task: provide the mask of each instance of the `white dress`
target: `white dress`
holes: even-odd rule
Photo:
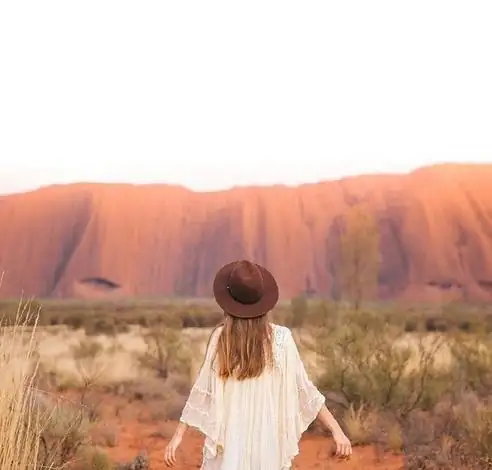
[[[204,362],[185,406],[180,421],[196,428],[205,435],[205,440],[201,470],[287,470],[291,468],[292,461],[299,451],[298,444],[302,434],[316,417],[325,401],[324,397],[309,379],[290,330],[284,326],[273,325],[273,347],[275,367],[264,372],[260,377],[241,381],[230,379],[223,381],[216,374],[212,363],[220,330],[215,330],[209,342]]]

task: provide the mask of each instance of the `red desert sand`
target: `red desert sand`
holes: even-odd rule
[[[106,395],[93,396],[94,402],[99,404],[100,419],[92,433],[93,443],[102,447],[115,462],[130,462],[140,453],[144,453],[150,458],[151,470],[163,470],[167,468],[163,462],[164,448],[169,441],[177,425],[177,421],[165,420],[161,402],[150,399],[130,401],[122,397]],[[293,469],[309,470],[313,469],[354,470],[399,470],[402,466],[402,457],[387,453],[378,457],[373,447],[355,447],[352,458],[346,462],[330,455],[334,446],[331,438],[305,433],[301,441],[299,456],[295,459]],[[178,470],[199,469],[201,463],[203,436],[196,430],[189,428],[178,452],[178,463],[174,468]],[[75,402],[77,394],[68,391],[63,396]],[[108,446],[109,441],[108,436],[114,437],[112,444]]]
[[[293,469],[312,470],[316,469],[351,470],[359,470],[363,469],[372,470],[399,470],[402,466],[402,458],[388,454],[384,455],[379,462],[374,449],[370,447],[360,448],[356,447],[351,459],[347,461],[342,461],[330,456],[332,445],[331,439],[317,436],[305,435],[301,441],[299,456],[295,459]],[[167,468],[163,462],[164,448],[169,439],[161,436],[170,436],[175,429],[176,423],[168,422],[162,425],[154,426],[128,422],[119,424],[120,435],[117,447],[107,449],[109,455],[117,461],[128,461],[135,457],[139,451],[146,449],[151,461],[151,469],[156,470],[162,470]],[[189,429],[178,452],[178,463],[174,468],[179,470],[200,469],[203,439],[199,433]]]

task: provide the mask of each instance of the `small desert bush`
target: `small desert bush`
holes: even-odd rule
[[[56,399],[48,395],[44,400],[39,399],[37,406],[36,412],[44,424],[40,439],[41,445],[39,456],[39,468],[62,468],[75,461],[78,452],[90,444],[90,438],[89,433],[91,425],[88,415],[81,404],[73,403],[66,400]]]
[[[162,379],[166,379],[172,374],[190,377],[191,371],[191,365],[190,344],[185,344],[181,329],[182,326],[181,319],[167,315],[161,317],[149,325],[143,336],[147,346],[147,351],[139,356],[139,361],[142,366],[155,372],[156,376]]]
[[[103,345],[98,340],[88,337],[81,340],[76,344],[72,346],[72,353],[78,375],[80,380],[80,384],[86,391],[90,388],[98,384],[105,372],[111,365],[107,357],[104,357],[105,349]]]
[[[472,390],[481,396],[486,397],[492,393],[492,337],[488,334],[477,334],[471,337],[464,334],[457,334],[449,339],[449,343],[454,361],[453,362],[453,370],[454,382],[460,384],[463,389]]]
[[[362,405],[358,407],[354,406],[354,404],[350,404],[349,408],[344,411],[343,418],[343,423],[346,431],[351,441],[352,445],[356,446],[359,445],[367,445],[371,443],[374,423],[374,414],[368,412],[366,408]]]
[[[85,448],[80,452],[70,470],[114,470],[115,465],[109,456],[102,449],[95,447],[90,446],[90,447]]]

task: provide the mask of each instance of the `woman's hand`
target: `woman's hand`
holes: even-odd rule
[[[341,430],[333,434],[333,436],[336,446],[336,455],[346,458],[351,456],[352,452],[352,447],[350,442],[346,435]]]
[[[351,444],[349,440],[331,413],[324,404],[317,417],[331,432],[336,445],[336,455],[343,457],[349,457],[352,453],[352,449]]]
[[[165,449],[164,454],[164,462],[166,466],[171,467],[176,464],[176,452],[181,443],[182,439],[182,435],[175,435],[168,444]]]

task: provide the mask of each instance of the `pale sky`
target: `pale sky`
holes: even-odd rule
[[[88,181],[180,184],[196,190],[210,190],[249,184],[298,184],[362,173],[407,171],[437,162],[492,162],[492,1],[312,1],[132,1],[0,1],[0,192],[6,193],[54,183]]]

